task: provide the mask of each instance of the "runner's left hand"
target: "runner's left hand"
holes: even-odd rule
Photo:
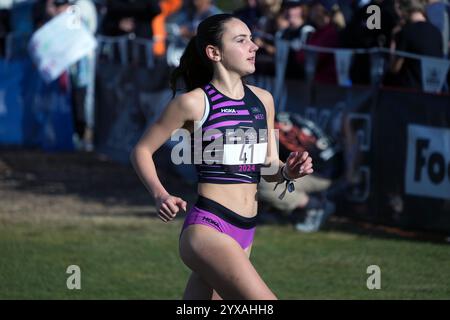
[[[285,164],[286,164],[285,172],[288,177],[294,179],[300,178],[306,175],[311,174],[314,172],[313,168],[312,159],[309,155],[307,151],[301,152],[291,152]]]

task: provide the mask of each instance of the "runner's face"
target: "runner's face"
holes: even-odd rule
[[[221,64],[228,70],[236,72],[240,75],[243,76],[251,74],[255,71],[255,58],[258,47],[252,40],[251,32],[245,23],[238,19],[232,19],[225,23],[223,36],[222,37]]]

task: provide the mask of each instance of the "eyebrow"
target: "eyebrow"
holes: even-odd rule
[[[238,34],[240,35],[236,35],[236,36],[232,38],[235,39],[242,36],[243,37],[247,37],[252,38],[253,35],[251,34]]]

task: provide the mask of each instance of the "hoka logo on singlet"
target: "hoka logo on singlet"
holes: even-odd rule
[[[231,108],[221,108],[221,111],[219,112],[226,113],[237,113],[235,109]]]

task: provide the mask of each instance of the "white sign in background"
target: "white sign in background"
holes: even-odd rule
[[[443,199],[450,199],[450,129],[411,124],[408,126],[406,171],[405,178],[405,194]]]
[[[73,64],[93,51],[97,45],[96,40],[92,34],[81,24],[73,22],[79,21],[76,10],[69,10],[60,14],[52,19],[34,33],[30,41],[28,49],[32,59],[45,81],[50,82],[56,79]]]

